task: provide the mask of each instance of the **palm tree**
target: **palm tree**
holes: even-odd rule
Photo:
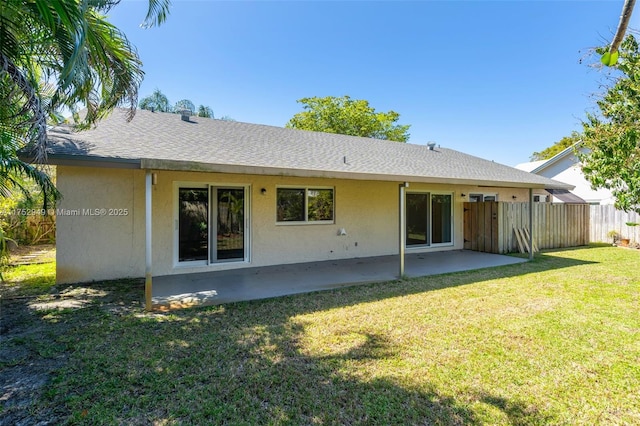
[[[6,197],[16,190],[31,198],[25,178],[36,183],[43,193],[44,205],[59,198],[59,193],[50,177],[41,168],[23,161],[17,156],[20,151],[28,151],[38,164],[46,161],[47,123],[52,120],[56,121],[57,111],[63,106],[75,111],[78,105],[86,110],[82,118],[74,112],[74,117],[80,128],[87,127],[104,117],[117,106],[129,104],[129,119],[133,118],[137,102],[137,91],[144,74],[141,61],[123,33],[107,21],[104,15],[121,0],[3,0],[0,9],[0,197]],[[149,8],[143,24],[148,27],[163,23],[168,13],[170,0],[149,0]],[[0,258],[6,255],[6,238],[0,227]]]
[[[140,101],[139,106],[141,109],[162,112],[169,112],[173,110],[172,106],[170,104],[168,99],[159,89],[155,89],[151,95],[145,97]]]
[[[0,188],[7,188],[12,174],[30,175],[32,166],[21,164],[16,153],[28,147],[37,163],[46,160],[46,125],[60,107],[68,107],[74,112],[79,105],[86,110],[82,118],[75,114],[79,127],[87,127],[104,117],[114,108],[125,104],[129,106],[129,120],[133,117],[137,103],[138,88],[143,77],[142,64],[135,50],[121,31],[107,21],[105,14],[121,0],[4,0],[0,12],[0,144],[0,179],[10,179],[0,183]],[[149,7],[143,25],[150,26],[162,24],[168,14],[170,0],[149,0]],[[41,188],[54,188],[49,179],[39,181]]]

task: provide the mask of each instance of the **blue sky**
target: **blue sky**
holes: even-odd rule
[[[217,117],[227,115],[239,121],[282,126],[302,107],[295,101],[303,97],[344,95],[367,100],[378,111],[393,110],[401,114],[400,124],[410,124],[410,143],[423,144],[430,142],[509,165],[527,161],[530,155],[578,129],[586,111],[594,109],[593,96],[601,91],[604,74],[578,62],[584,57],[590,63],[589,49],[609,42],[617,25],[623,1],[372,1],[216,1],[174,0],[167,23],[147,30],[139,27],[147,9],[147,0],[125,0],[110,12],[109,20],[126,33],[144,63],[145,78],[140,90],[141,98],[158,88],[173,102],[186,98],[211,107]],[[631,27],[638,28],[640,12],[636,11]]]

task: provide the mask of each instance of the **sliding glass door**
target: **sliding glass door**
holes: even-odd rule
[[[449,245],[453,243],[452,198],[452,194],[410,193],[406,193],[406,243],[407,247],[415,247],[437,245]]]
[[[245,212],[247,203],[244,187],[227,187],[210,186],[201,188],[193,187],[178,187],[178,248],[178,262],[198,262],[202,264],[229,261],[241,261],[246,259],[246,221]]]
[[[209,209],[208,188],[179,188],[178,203],[178,218],[179,224],[178,231],[179,235],[178,254],[178,259],[180,262],[191,261],[206,261],[208,258],[209,228]]]
[[[244,212],[245,200],[243,188],[212,188],[212,196],[216,201],[215,205],[216,227],[216,246],[212,247],[211,260],[244,260],[245,254],[245,229]]]
[[[407,246],[413,246],[428,245],[430,240],[429,235],[429,193],[406,193],[406,242]]]
[[[431,207],[432,215],[431,219],[432,237],[431,244],[439,244],[452,243],[452,196],[449,194],[433,194],[431,197]]]

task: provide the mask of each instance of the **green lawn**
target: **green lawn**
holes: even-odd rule
[[[148,314],[141,309],[142,287],[139,281],[105,283],[57,290],[77,294],[84,303],[62,309],[42,308],[32,311],[38,326],[47,330],[41,342],[8,341],[12,346],[26,345],[32,354],[5,367],[15,369],[37,357],[64,362],[52,370],[38,400],[24,409],[32,415],[75,424],[292,424],[390,424],[585,425],[640,424],[640,251],[608,247],[594,247],[543,253],[530,263],[490,269],[354,287],[346,289],[207,308]],[[22,303],[41,305],[46,296]],[[7,407],[4,415],[15,415],[16,407]]]
[[[26,296],[36,296],[49,293],[51,289],[55,284],[55,262],[47,262],[47,263],[24,265],[11,266],[1,273],[4,280],[2,287],[7,296],[15,297]]]

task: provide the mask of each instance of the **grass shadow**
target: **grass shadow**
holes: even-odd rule
[[[77,357],[61,371],[55,384],[47,394],[46,405],[62,407],[72,424],[152,424],[369,424],[406,425],[410,424],[477,425],[484,423],[467,402],[442,392],[427,380],[422,380],[419,386],[411,386],[364,368],[358,369],[365,375],[353,374],[351,367],[394,358],[395,349],[385,335],[365,334],[357,343],[330,355],[313,355],[308,353],[301,342],[306,327],[284,315],[268,316],[264,310],[269,302],[262,302],[262,307],[251,304],[183,311],[167,315],[127,317],[124,324],[114,328],[91,326],[83,333],[93,336],[76,346]],[[485,392],[478,398],[480,402],[488,402],[505,412],[505,417],[529,424],[540,424],[549,419],[519,403]],[[254,315],[247,315],[250,307],[260,310]],[[264,313],[263,321],[255,320]]]

